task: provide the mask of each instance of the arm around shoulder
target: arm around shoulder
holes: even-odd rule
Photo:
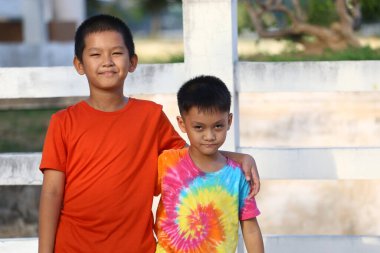
[[[255,160],[251,155],[240,153],[225,151],[221,151],[223,155],[237,162],[241,165],[246,178],[246,180],[251,182],[251,191],[249,195],[250,198],[255,197],[253,196],[257,195],[260,190],[260,179],[257,167]]]
[[[241,226],[245,245],[248,253],[264,253],[264,249],[263,240],[260,228],[258,222],[256,218],[252,218],[254,219],[242,220],[241,222]]]
[[[55,238],[63,199],[65,179],[65,174],[59,170],[45,169],[44,172],[44,176],[41,193],[40,199],[39,218],[39,240],[38,253],[53,253],[54,251]]]

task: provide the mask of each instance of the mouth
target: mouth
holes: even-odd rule
[[[201,145],[207,148],[214,148],[218,145],[216,144],[203,144]]]
[[[103,71],[99,73],[100,75],[105,76],[107,77],[112,76],[116,74],[116,71]]]

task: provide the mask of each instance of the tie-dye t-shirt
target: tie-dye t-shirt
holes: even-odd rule
[[[188,149],[169,150],[160,155],[158,166],[158,183],[156,189],[156,194],[161,193],[161,199],[157,211],[155,230],[158,241],[156,252],[199,252],[235,252],[238,240],[238,233],[239,221],[253,218],[260,214],[254,198],[248,199],[250,188],[238,163],[228,159],[225,166],[216,172],[206,173],[201,171],[193,162],[188,153]]]

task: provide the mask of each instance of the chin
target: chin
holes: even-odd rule
[[[203,155],[210,156],[214,155],[218,153],[218,149],[214,149],[210,150],[211,149],[202,149],[201,152]]]

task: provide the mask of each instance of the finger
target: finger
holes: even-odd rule
[[[252,178],[251,171],[244,171],[244,174],[247,181],[251,181]]]
[[[255,190],[256,192],[254,182],[252,179],[250,182],[250,191],[248,197],[250,199],[252,198],[256,195]]]
[[[253,178],[253,181],[252,179],[250,183],[251,185],[251,189],[250,193],[248,197],[251,198],[255,197],[258,193],[260,189],[260,180],[257,174],[255,174]]]
[[[260,186],[257,184],[253,183],[251,186],[251,190],[248,196],[248,198],[252,198],[256,196],[258,194]]]
[[[253,185],[254,183],[253,189],[255,197],[259,192],[260,190],[260,179],[257,177],[253,179]]]

